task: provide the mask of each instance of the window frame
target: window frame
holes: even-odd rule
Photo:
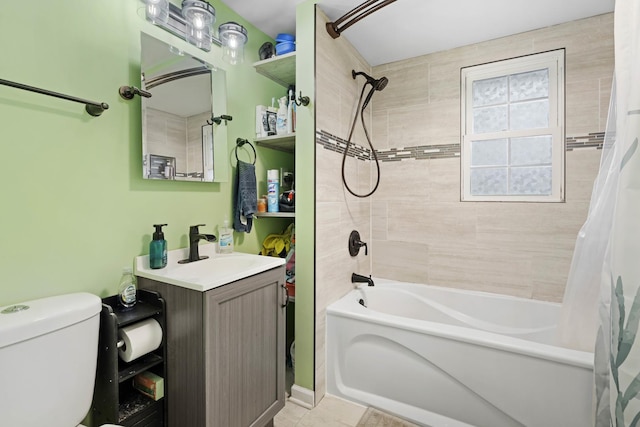
[[[559,49],[461,68],[461,89],[460,93],[461,111],[461,201],[537,202],[565,202],[565,154],[566,150],[565,129],[565,49]],[[552,135],[552,187],[550,195],[471,195],[471,142],[496,139],[505,139],[541,135]],[[545,128],[517,130],[507,130],[473,134],[473,81],[501,77],[538,70],[549,69],[549,127]]]

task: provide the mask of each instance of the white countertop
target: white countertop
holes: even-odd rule
[[[207,259],[179,265],[178,261],[189,257],[189,248],[168,251],[168,258],[167,267],[160,269],[151,269],[148,255],[135,257],[135,275],[193,290],[204,292],[265,271],[284,265],[286,259],[235,252],[230,254],[222,254],[216,253],[216,243],[208,243],[199,246],[200,256],[210,256]]]

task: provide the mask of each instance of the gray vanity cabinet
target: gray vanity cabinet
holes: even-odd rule
[[[139,288],[161,292],[166,302],[167,367],[167,427],[260,427],[272,425],[272,418],[284,407],[285,391],[285,339],[284,310],[284,267],[279,267],[205,292],[201,292],[140,277]]]

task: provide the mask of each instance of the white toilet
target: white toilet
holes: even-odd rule
[[[0,406],[0,424],[4,426],[39,427],[74,427],[79,425],[91,407],[96,369],[101,298],[88,293],[74,293],[30,301],[6,307],[0,307]]]

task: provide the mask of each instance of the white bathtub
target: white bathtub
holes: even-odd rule
[[[375,287],[361,286],[327,308],[327,391],[331,394],[392,413],[422,425],[434,427],[499,427],[508,426],[545,427],[587,427],[593,425],[591,414],[593,363],[593,354],[553,346],[560,305],[556,304],[486,293],[457,290],[374,278]],[[367,308],[358,303],[361,298]]]

